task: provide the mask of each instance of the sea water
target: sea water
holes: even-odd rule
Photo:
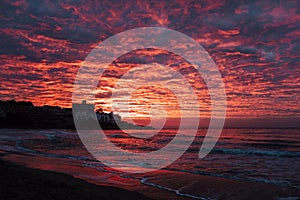
[[[192,143],[183,155],[173,163],[165,167],[164,170],[177,171],[193,174],[201,174],[220,177],[257,182],[262,182],[276,185],[300,188],[300,129],[224,129],[217,143],[213,149],[205,158],[199,159],[198,156],[199,150],[207,130],[203,129],[199,129],[197,134]],[[79,161],[85,168],[94,168],[104,171],[110,171],[108,167],[95,159],[87,150],[84,146],[75,130],[31,130],[9,129],[0,129],[0,150],[8,154],[21,153],[35,156],[67,159]],[[118,130],[108,130],[104,132],[107,136],[117,147],[127,151],[138,152],[147,152],[156,151],[165,146],[173,139],[178,130],[168,129],[164,129],[158,134],[149,138],[136,138]],[[152,185],[145,179],[141,179],[141,183],[159,187],[156,185]],[[159,155],[156,159],[164,159],[164,155]],[[145,135],[152,130],[144,130]],[[187,129],[185,137],[190,137]],[[182,140],[186,139],[182,136]],[[135,178],[132,174],[131,178]]]

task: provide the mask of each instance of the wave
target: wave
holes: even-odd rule
[[[187,197],[195,199],[206,200],[211,200],[210,198],[206,198],[193,195],[185,193],[183,193],[179,190],[174,189],[167,187],[157,184],[153,183],[149,181],[148,182],[148,178],[142,178],[141,181],[142,184],[158,188],[164,190],[165,190],[176,193],[176,195],[184,197]]]
[[[277,150],[268,150],[250,149],[238,149],[220,148],[214,148],[212,151],[212,153],[219,154],[223,154],[242,155],[249,155],[264,156],[268,156],[285,157],[300,157],[300,152],[281,151]]]
[[[143,178],[137,177],[117,171],[107,170],[103,164],[101,163],[96,163],[86,162],[82,164],[84,165],[82,166],[87,167],[103,172],[108,172],[119,176],[125,178],[134,179],[139,180],[142,184],[146,185],[160,189],[165,190],[172,192],[173,192],[177,195],[183,197],[188,197],[193,199],[206,200],[211,200],[210,198],[206,198],[189,194],[181,192],[182,191],[178,190],[167,187],[154,183],[150,182],[148,178]]]
[[[244,177],[242,177],[224,174],[218,173],[209,172],[205,171],[196,171],[184,170],[180,170],[172,168],[164,168],[165,170],[176,171],[181,172],[194,174],[205,175],[214,177],[229,178],[227,179],[239,180],[255,182],[260,182],[275,185],[282,186],[286,187],[286,186],[294,188],[300,189],[300,185],[298,185],[294,184],[289,181],[285,180],[263,179],[265,178]]]
[[[95,161],[94,159],[87,157],[81,156],[77,156],[65,154],[61,154],[45,153],[41,152],[28,148],[24,147],[21,145],[21,141],[18,141],[16,144],[15,148],[17,149],[13,150],[13,149],[10,150],[11,152],[26,153],[42,156],[47,157],[60,158],[64,158],[76,160],[91,161]]]

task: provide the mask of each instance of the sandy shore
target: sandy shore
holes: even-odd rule
[[[0,199],[4,200],[15,199],[22,199],[27,200],[32,199],[57,200],[61,199],[66,200],[83,199],[81,200],[94,199],[92,200],[99,199],[109,200],[120,199],[134,199],[138,200],[143,199],[150,199],[136,192],[128,191],[124,189],[106,186],[98,186],[76,178],[66,174],[41,170],[28,168],[5,161],[0,160],[1,171],[0,188]]]
[[[248,200],[256,199],[273,200],[293,200],[300,199],[300,189],[270,184],[225,178],[165,170],[159,170],[155,172],[144,174],[135,174],[136,179],[129,179],[110,172],[100,172],[93,168],[83,167],[81,162],[73,160],[69,161],[64,159],[40,157],[34,157],[29,155],[15,154],[5,154],[0,158],[1,173],[0,199],[65,199],[63,200],[74,199],[145,199],[174,200],[203,199]],[[75,178],[69,174],[79,174]]]
[[[175,173],[171,171],[162,170],[153,173],[144,181],[144,185],[145,184],[156,186],[155,185],[163,186],[167,191],[170,187],[175,192],[179,193],[179,196],[186,197],[191,197],[208,200],[214,199],[218,200],[222,199],[223,200],[300,200],[300,189],[288,187],[289,186],[281,186],[259,182],[255,182],[243,180],[238,180],[226,178],[195,174],[190,174],[179,172]]]

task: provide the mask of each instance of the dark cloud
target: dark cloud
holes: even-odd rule
[[[27,99],[34,101],[38,104],[48,104],[71,105],[72,84],[81,63],[89,53],[98,43],[115,34],[133,28],[155,26],[170,28],[186,34],[196,40],[206,49],[218,66],[223,77],[228,97],[229,116],[249,115],[255,116],[258,110],[265,110],[265,115],[296,115],[299,110],[296,99],[299,98],[300,51],[299,34],[300,1],[225,1],[221,0],[213,1],[139,1],[47,1],[22,0],[18,1],[0,1],[1,12],[0,19],[0,65],[1,89],[0,95],[6,98]],[[201,94],[205,85],[199,77],[194,77],[195,70],[188,63],[164,52],[146,51],[137,51],[119,58],[105,74],[105,78],[117,79],[131,67],[151,62],[167,64],[193,80],[193,87],[198,89]],[[114,80],[101,81],[107,87],[113,87]],[[101,98],[109,98],[110,93],[99,94]],[[282,109],[280,105],[285,105],[286,114]],[[244,113],[237,113],[242,109]]]
[[[29,80],[31,81],[36,80],[40,80],[42,79],[42,75],[38,74],[0,74],[0,76],[3,80],[4,79],[12,81],[14,80],[23,81]]]

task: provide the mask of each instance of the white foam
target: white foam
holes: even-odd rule
[[[183,193],[179,190],[177,190],[167,187],[157,184],[153,183],[148,181],[148,178],[142,178],[141,181],[141,183],[146,185],[154,187],[165,190],[176,193],[178,196],[187,197],[195,199],[206,200],[212,200],[211,198],[207,198],[193,195],[185,193]]]

